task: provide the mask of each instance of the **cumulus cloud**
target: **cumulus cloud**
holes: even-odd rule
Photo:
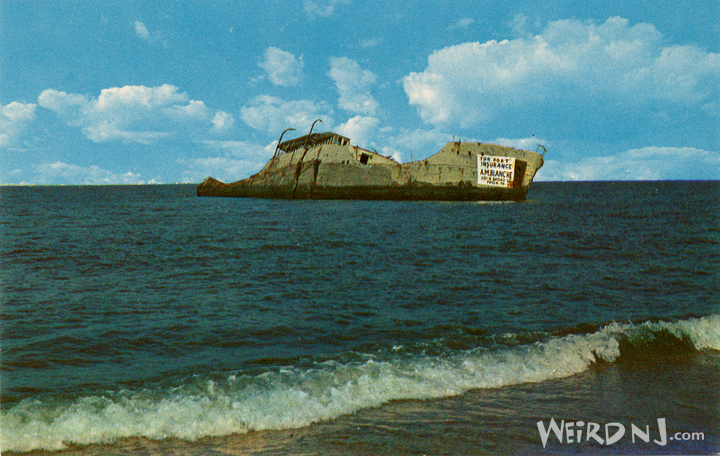
[[[373,117],[355,116],[347,121],[347,122],[336,127],[335,131],[344,136],[351,138],[353,144],[356,144],[364,148],[369,148],[374,145],[373,141],[376,137],[378,132],[379,119]]]
[[[84,95],[71,94],[51,89],[43,91],[38,98],[39,105],[57,113],[68,125],[81,128],[84,135],[93,142],[101,143],[119,140],[130,143],[152,144],[163,138],[179,135],[199,135],[212,129],[215,132],[226,131],[232,124],[232,115],[221,111],[212,111],[201,101],[189,99],[187,95],[179,92],[177,87],[166,84],[158,87],[130,86],[103,89],[97,98],[90,98]]]
[[[210,176],[225,182],[230,182],[245,178],[261,169],[274,153],[276,141],[268,145],[263,145],[242,141],[214,141],[206,140],[202,142],[211,157],[192,159],[179,159],[178,162],[185,167],[182,178],[186,182],[200,182],[206,177]]]
[[[379,106],[377,102],[370,94],[370,90],[377,80],[377,76],[373,73],[367,70],[362,70],[358,64],[354,61],[345,57],[341,58],[332,57],[330,61],[331,68],[328,74],[334,81],[339,95],[339,105],[342,109],[359,114],[374,115]]]
[[[254,129],[262,131],[272,135],[279,134],[286,128],[296,128],[299,132],[308,131],[315,119],[323,119],[323,126],[328,127],[332,126],[332,110],[326,103],[316,103],[306,100],[285,101],[279,98],[265,95],[260,95],[251,100],[249,104],[241,108],[241,118],[246,124]]]
[[[428,157],[436,153],[448,142],[453,141],[453,136],[439,130],[413,129],[415,130],[402,130],[397,134],[389,138],[389,142],[393,147],[413,153],[413,157],[415,160]]]
[[[642,180],[679,180],[691,178],[697,180],[720,180],[720,153],[693,148],[657,147],[646,147],[639,149],[633,149],[613,156],[586,157],[574,162],[562,162],[554,160],[547,160],[545,165],[538,173],[538,180],[547,181],[588,181],[627,180],[631,181]]]
[[[378,144],[378,149],[384,156],[390,156],[398,162],[420,160],[428,157],[440,151],[445,144],[453,140],[453,135],[441,131],[437,129],[430,130],[420,129],[401,129],[397,131],[394,129],[386,127],[382,127],[377,130],[373,130],[374,134],[379,135],[373,138]]]
[[[720,54],[710,53],[693,46],[665,46],[661,35],[652,25],[643,23],[631,26],[626,19],[615,17],[600,25],[572,20],[550,22],[540,34],[513,40],[465,43],[445,48],[430,55],[427,68],[422,72],[409,74],[402,81],[410,103],[416,107],[424,121],[437,125],[459,124],[463,127],[470,127],[496,118],[506,111],[539,104],[551,106],[568,102],[582,103],[584,109],[606,108],[613,105],[635,107],[654,102],[700,107],[707,112],[720,114]]]
[[[265,52],[264,56],[259,65],[266,73],[271,83],[278,86],[289,87],[299,85],[302,79],[304,63],[302,57],[296,58],[294,54],[287,52],[275,47],[269,47]]]
[[[20,139],[23,133],[31,122],[36,119],[36,112],[37,105],[30,103],[23,103],[15,101],[4,106],[0,105],[0,147],[10,148],[17,147]]]
[[[224,132],[230,129],[234,123],[234,117],[229,113],[221,111],[218,111],[215,115],[212,120],[213,126],[213,130],[217,132]]]
[[[117,173],[101,168],[95,165],[85,167],[59,162],[37,165],[34,167],[37,174],[37,182],[44,184],[65,184],[70,183],[88,185],[117,184],[134,184],[155,183],[155,181],[147,182],[141,178],[141,175],[133,172]]]

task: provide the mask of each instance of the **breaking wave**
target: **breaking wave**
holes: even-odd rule
[[[720,314],[671,322],[612,323],[591,332],[573,331],[548,336],[539,342],[496,349],[478,348],[458,352],[450,356],[403,356],[387,359],[372,358],[350,363],[331,361],[320,363],[311,369],[281,368],[256,376],[231,376],[222,381],[195,378],[186,385],[164,390],[125,391],[104,395],[84,397],[68,403],[27,399],[0,414],[2,450],[20,452],[35,450],[60,450],[71,444],[88,444],[109,443],[125,437],[143,437],[157,440],[171,438],[194,440],[205,437],[243,433],[253,430],[274,430],[303,427],[315,422],[331,419],[366,408],[376,407],[393,400],[438,398],[458,395],[470,390],[563,378],[585,371],[594,364],[666,356],[668,351],[720,350]]]

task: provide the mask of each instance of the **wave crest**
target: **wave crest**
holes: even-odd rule
[[[720,350],[720,314],[671,322],[612,323],[594,332],[553,337],[531,344],[491,350],[482,347],[458,352],[450,356],[398,356],[392,359],[345,363],[330,361],[318,364],[313,369],[283,368],[256,376],[231,376],[219,383],[209,380],[196,381],[165,391],[120,392],[112,395],[83,397],[69,404],[52,404],[34,400],[25,400],[0,415],[2,449],[6,451],[59,450],[70,444],[88,444],[109,443],[124,437],[142,437],[154,439],[178,438],[188,440],[262,430],[297,428],[399,399],[425,399],[455,396],[471,390],[562,378],[582,372],[595,363],[662,356],[668,344],[681,350]]]

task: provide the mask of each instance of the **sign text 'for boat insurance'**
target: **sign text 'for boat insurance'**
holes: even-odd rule
[[[514,181],[515,157],[484,156],[477,155],[478,177],[478,184],[507,187]]]

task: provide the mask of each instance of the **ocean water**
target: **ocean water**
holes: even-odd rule
[[[6,454],[108,455],[365,454],[707,454],[720,452],[720,182],[607,182],[603,183],[536,183],[523,203],[472,203],[357,201],[286,201],[247,199],[197,198],[191,185],[39,187],[0,187],[1,373],[0,449]]]

